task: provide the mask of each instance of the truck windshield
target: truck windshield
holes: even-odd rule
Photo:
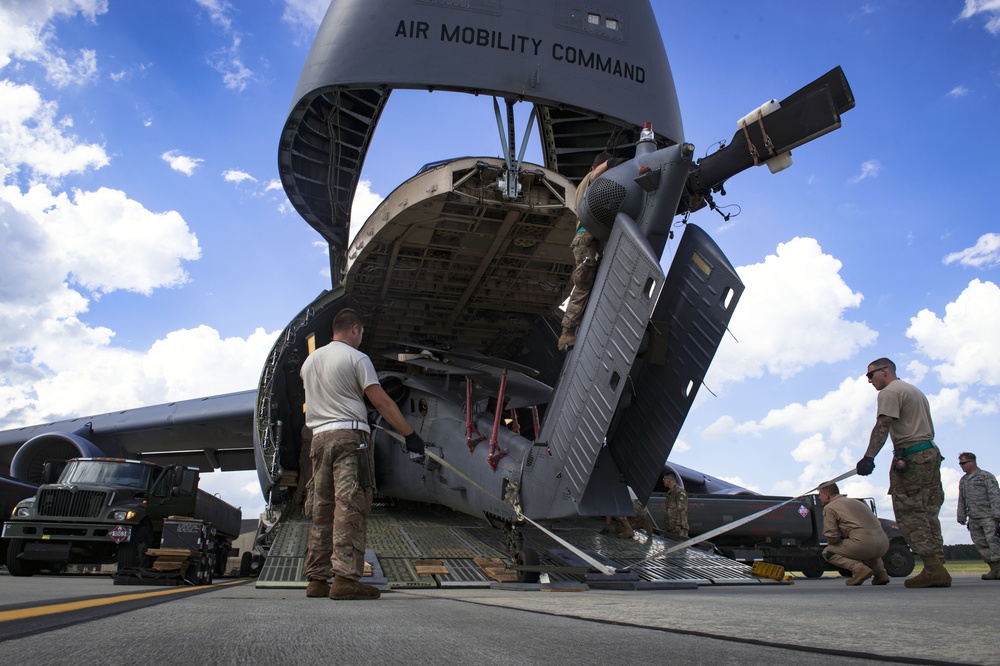
[[[117,461],[76,460],[69,463],[61,478],[61,483],[84,483],[103,484],[143,489],[147,487],[153,466],[136,463]]]

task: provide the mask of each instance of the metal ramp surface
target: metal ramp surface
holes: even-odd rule
[[[475,562],[475,558],[498,558],[511,567],[513,563],[506,551],[504,534],[481,520],[439,507],[402,508],[377,506],[369,516],[366,561],[372,565],[373,576],[363,581],[382,589],[401,588],[488,587],[524,589],[524,584],[496,582]],[[581,583],[592,588],[643,589],[722,584],[779,584],[783,582],[752,577],[748,566],[694,547],[662,555],[677,542],[659,537],[650,538],[640,531],[630,540],[599,534],[604,520],[583,518],[559,523],[550,529],[557,535],[602,562],[627,571],[611,577],[596,573],[580,573],[588,567],[583,560],[539,530],[529,525],[523,528],[525,545],[538,553],[540,566],[567,569],[548,573],[550,584]],[[257,587],[304,588],[303,563],[311,522],[297,517],[279,523],[266,561],[256,583]],[[418,560],[439,560],[449,573],[432,575],[418,573]]]

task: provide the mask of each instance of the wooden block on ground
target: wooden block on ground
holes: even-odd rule
[[[414,567],[418,575],[446,575],[450,573],[442,560],[419,559],[414,561]]]
[[[147,555],[161,557],[193,557],[199,554],[195,551],[187,549],[171,548],[161,548],[159,549],[147,549]]]
[[[156,571],[175,571],[186,570],[187,562],[162,562],[158,561],[153,564],[152,568]]]
[[[474,563],[488,576],[492,579],[498,582],[517,582],[518,578],[518,572],[506,568],[505,563],[499,558],[490,558],[478,557],[473,559]]]

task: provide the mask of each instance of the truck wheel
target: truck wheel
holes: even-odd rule
[[[117,557],[117,563],[119,571],[130,568],[136,568],[142,566],[146,558],[146,551],[154,546],[155,536],[151,527],[145,523],[134,528],[130,541],[119,545]]]
[[[802,574],[807,578],[815,579],[823,577],[824,573],[824,569],[814,568],[802,568]]]
[[[12,576],[31,576],[39,572],[40,568],[39,563],[34,561],[21,559],[18,557],[24,550],[27,541],[23,539],[11,539],[8,548],[6,560],[8,571]]]
[[[887,573],[892,577],[904,577],[909,575],[914,569],[914,555],[906,545],[899,543],[891,543],[888,552],[882,557]]]
[[[219,548],[215,554],[215,564],[214,573],[216,577],[223,577],[226,572],[226,567],[228,560],[228,547],[224,544],[218,547]]]

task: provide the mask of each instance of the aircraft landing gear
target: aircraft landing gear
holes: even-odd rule
[[[524,536],[517,524],[511,523],[506,531],[508,539],[508,551],[512,554],[515,564],[519,566],[535,567],[539,566],[539,556],[537,552],[525,543]],[[539,583],[539,571],[518,570],[518,583]]]
[[[537,551],[529,547],[524,547],[521,551],[515,554],[515,561],[517,565],[524,566],[539,566],[539,557]],[[540,579],[540,573],[537,571],[518,570],[518,582],[523,583],[538,583]]]

